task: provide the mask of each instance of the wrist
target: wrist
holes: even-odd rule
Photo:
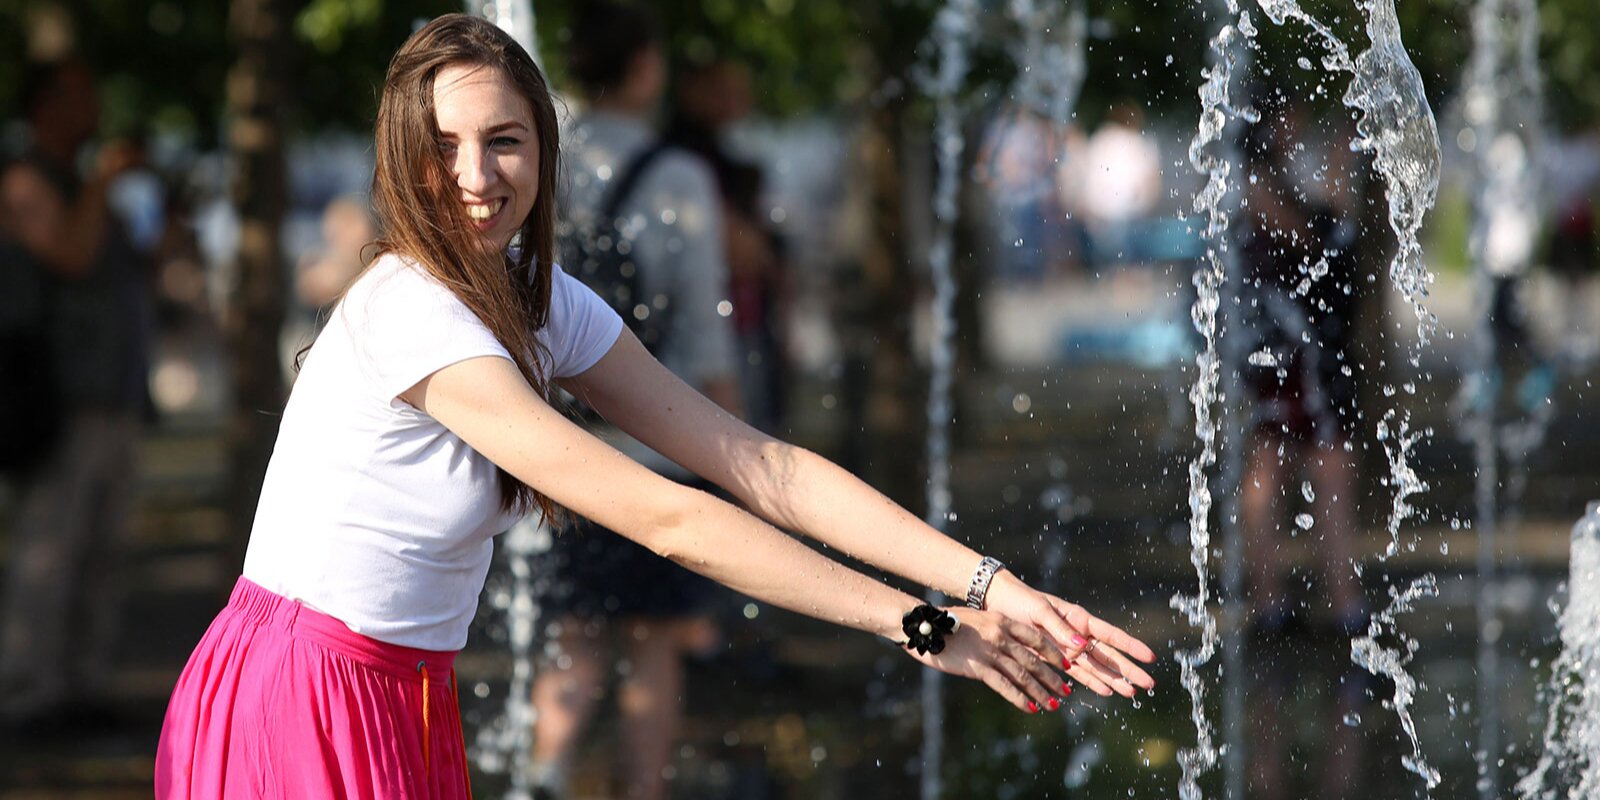
[[[1002,609],[1010,607],[1016,598],[1022,597],[1033,593],[1033,589],[1008,569],[1004,569],[996,574],[990,584],[988,591],[988,596],[985,608]]]
[[[964,604],[971,609],[982,610],[988,607],[987,599],[989,592],[997,577],[1007,573],[1004,563],[985,555],[976,566],[970,578],[964,597]]]
[[[870,624],[870,631],[876,635],[897,645],[905,639],[902,629],[903,618],[915,608],[923,604],[922,601],[909,595],[901,594],[895,602],[882,609],[880,613],[875,615]]]
[[[913,607],[902,616],[897,633],[893,636],[885,638],[896,646],[921,655],[938,655],[947,647],[947,639],[960,629],[961,623],[951,609],[942,608],[926,602]]]

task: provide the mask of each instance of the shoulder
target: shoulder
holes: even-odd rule
[[[688,191],[711,192],[715,186],[715,179],[710,166],[703,158],[689,150],[674,145],[665,145],[658,157],[657,163],[653,171],[657,180],[671,187],[680,187]]]
[[[371,262],[361,275],[351,286],[347,296],[371,296],[380,294],[413,292],[422,293],[449,292],[446,288],[413,258],[394,252],[388,252],[380,255]]]
[[[381,315],[403,318],[412,314],[446,312],[452,313],[465,308],[453,292],[435,278],[416,259],[393,252],[383,254],[373,261],[348,290],[342,304],[346,313],[361,317]]]

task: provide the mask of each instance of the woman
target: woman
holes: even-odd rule
[[[416,31],[391,62],[377,119],[374,203],[383,231],[378,257],[348,291],[309,354],[287,405],[238,587],[194,653],[173,694],[157,756],[158,797],[468,797],[466,770],[452,671],[490,561],[491,537],[531,507],[550,515],[565,507],[754,598],[907,643],[910,657],[946,672],[979,679],[1020,709],[1054,708],[1070,689],[1053,667],[1106,696],[1154,684],[1128,657],[1153,661],[1149,647],[1075,606],[1041,593],[942,535],[823,459],[750,430],[690,390],[655,362],[602,301],[552,265],[557,141],[556,117],[544,80],[525,52],[491,23],[451,14]],[[545,399],[557,384],[647,444],[729,491],[757,515],[978,606],[941,611],[823,557],[740,509],[651,473],[576,427]]]

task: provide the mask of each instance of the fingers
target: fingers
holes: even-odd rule
[[[1002,697],[1013,706],[1026,713],[1036,713],[1039,707],[1036,701],[1029,699],[1028,695],[1020,689],[998,667],[990,667],[980,670],[977,674],[978,679]]]
[[[1090,690],[1102,696],[1110,696],[1117,694],[1131,697],[1131,689],[1125,694],[1115,676],[1108,675],[1095,668],[1086,652],[1065,662],[1066,674]]]
[[[1154,653],[1143,643],[1120,629],[1097,618],[1082,608],[1051,596],[1050,601],[1065,624],[1082,633],[1068,633],[1069,641],[1074,637],[1089,640],[1082,646],[1091,657],[1079,660],[1099,674],[1103,681],[1118,688],[1118,693],[1131,697],[1135,688],[1154,689],[1155,681],[1147,672],[1132,661],[1124,651],[1145,662],[1154,661]]]
[[[976,640],[981,640],[983,652],[979,660],[983,665],[977,672],[979,678],[1020,710],[1030,713],[1058,710],[1061,706],[1060,698],[1071,694],[1071,690],[1045,658],[1060,659],[1060,652],[1033,626],[1020,624],[999,615],[993,615],[991,623],[980,618],[970,630]]]
[[[1002,630],[1006,635],[1030,649],[1040,657],[1053,664],[1064,664],[1075,656],[1063,650],[1049,637],[1036,626],[1029,625],[1006,618],[1002,618]]]
[[[1129,684],[1130,691],[1135,687],[1149,690],[1154,688],[1155,681],[1148,673],[1130,660],[1121,652],[1112,647],[1102,646],[1091,646],[1089,653],[1098,670],[1105,674],[1112,675]]]
[[[1120,651],[1144,663],[1153,663],[1156,655],[1147,645],[1120,628],[1096,617],[1083,608],[1054,597],[1050,597],[1050,602],[1067,623],[1090,638],[1110,645]]]
[[[1019,710],[1034,714],[1041,710],[1057,710],[1061,705],[1052,686],[1056,681],[1054,672],[1033,653],[1025,648],[1014,644],[1005,644],[996,648],[992,671],[1009,690],[999,692]],[[992,687],[996,685],[985,676],[985,682]]]
[[[1036,702],[1041,709],[1056,710],[1060,704],[1057,695],[1064,695],[1060,688],[1062,684],[1057,673],[1030,648],[1017,643],[1012,643],[1003,648],[1003,653],[1010,658],[1011,668],[1007,670],[1016,684]]]

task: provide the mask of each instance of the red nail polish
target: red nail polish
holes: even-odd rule
[[[1036,702],[1030,700],[1027,704],[1028,713],[1033,714],[1038,712],[1038,707]]]
[[[1051,711],[1055,711],[1059,709],[1060,705],[1059,701],[1053,697],[1048,699],[1048,706]]]
[[[1070,671],[1073,667],[1075,663],[1072,659],[1063,658],[1062,663],[1064,670]]]
[[[1071,643],[1076,647],[1083,648],[1088,644],[1088,640],[1084,637],[1080,635],[1074,635],[1071,640]]]
[[[1061,693],[1065,696],[1070,696],[1073,691],[1072,687],[1067,683],[1063,682],[1061,686]]]

